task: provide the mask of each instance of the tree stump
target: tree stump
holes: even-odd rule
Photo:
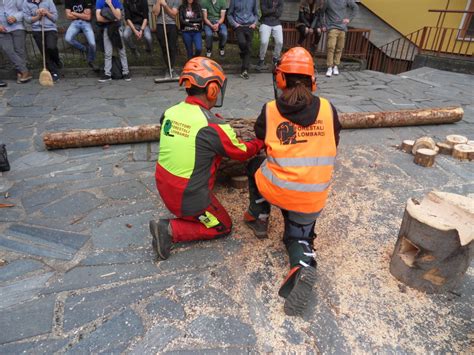
[[[474,199],[451,193],[432,191],[425,197],[421,203],[412,198],[408,200],[397,240],[390,264],[390,272],[399,280],[409,286],[428,293],[439,293],[451,290],[460,283],[469,266],[473,256],[474,222]]]
[[[415,142],[416,141],[410,140],[404,140],[399,148],[403,151],[410,154],[412,153],[413,146]]]
[[[423,149],[418,149],[416,153],[415,152],[414,162],[418,165],[425,167],[432,167],[434,164],[437,153],[436,151],[432,149],[422,148]]]
[[[452,147],[453,147],[458,144],[465,144],[469,141],[468,140],[466,137],[459,135],[448,135],[446,138],[446,143]]]
[[[474,160],[474,146],[473,146],[466,144],[458,144],[453,147],[452,154],[453,157],[462,160]]]
[[[424,136],[426,137],[421,137],[416,140],[413,146],[412,150],[412,154],[415,155],[418,149],[420,149],[425,148],[434,150],[436,146],[436,144],[434,140],[430,137]]]
[[[439,153],[441,154],[448,155],[452,155],[452,148],[449,144],[441,142],[437,143],[436,144],[436,145],[439,149]]]

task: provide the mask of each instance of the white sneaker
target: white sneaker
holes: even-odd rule
[[[333,69],[334,68],[330,67],[327,69],[326,76],[327,77],[331,77],[333,73]]]
[[[212,56],[212,52],[208,51],[207,50],[206,56],[207,58],[211,58]]]
[[[333,75],[339,75],[339,71],[337,66],[334,66],[333,69]]]

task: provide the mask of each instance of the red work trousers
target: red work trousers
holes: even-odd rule
[[[170,226],[171,224],[173,243],[182,242],[213,239],[225,236],[231,232],[232,226],[232,222],[230,217],[225,209],[213,194],[211,194],[211,203],[202,214],[194,216],[182,216],[182,217],[170,220]],[[213,227],[209,228],[199,219],[206,216],[205,212],[208,212],[218,220],[219,224]]]

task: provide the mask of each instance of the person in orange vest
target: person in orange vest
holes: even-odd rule
[[[284,220],[283,240],[289,256],[290,270],[279,291],[279,295],[285,299],[284,310],[287,315],[301,315],[306,307],[311,291],[316,279],[316,263],[313,247],[313,241],[316,236],[314,230],[316,221],[325,205],[332,175],[341,126],[338,119],[337,111],[328,100],[312,95],[316,90],[316,80],[313,59],[309,52],[301,47],[294,47],[284,54],[276,68],[274,76],[274,84],[282,92],[276,99],[264,105],[254,127],[257,138],[264,139],[266,148],[266,157],[257,157],[251,160],[247,166],[250,205],[244,216],[244,220],[258,238],[266,238],[271,204],[281,209]]]
[[[186,62],[178,83],[184,86],[188,95],[186,100],[166,110],[161,119],[160,146],[155,174],[157,189],[167,209],[178,218],[170,219],[161,219],[157,222],[153,220],[149,222],[153,248],[161,261],[169,257],[173,243],[211,239],[226,236],[231,232],[232,224],[231,218],[212,192],[218,168],[223,157],[244,161],[256,155],[263,148],[264,142],[258,138],[245,142],[237,138],[236,133],[229,124],[211,112],[211,108],[222,106],[227,80],[220,65],[213,60],[203,57],[196,57]]]

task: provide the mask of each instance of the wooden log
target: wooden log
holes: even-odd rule
[[[436,108],[379,112],[365,112],[339,113],[339,119],[343,129],[391,127],[433,124],[452,123],[460,121],[463,116],[463,109],[460,107],[446,107],[444,108]],[[102,129],[78,130],[59,132],[48,132],[44,135],[43,139],[46,149],[52,149],[81,147],[133,143],[152,141],[157,141],[159,138],[160,124],[145,125],[130,127],[122,127]],[[254,137],[253,128],[256,118],[249,118],[247,119],[227,119],[226,121],[232,125],[245,140]]]
[[[412,154],[413,144],[414,146],[415,141],[413,140],[404,140],[399,148],[403,151],[407,153]]]
[[[435,144],[439,149],[439,153],[441,154],[448,155],[452,155],[452,148],[449,144],[441,142],[439,142]]]
[[[458,144],[465,144],[469,141],[468,140],[466,137],[459,135],[448,135],[446,138],[446,143],[452,147],[453,147]]]
[[[412,154],[415,155],[418,150],[424,148],[435,150],[436,144],[434,140],[430,137],[425,136],[417,139],[414,144],[412,150]]]
[[[474,140],[468,140],[468,142],[466,144],[473,146],[474,146]]]
[[[399,233],[390,264],[390,271],[397,279],[411,287],[430,293],[439,293],[451,290],[460,283],[470,264],[473,256],[474,222],[474,199],[450,193],[433,191],[426,196],[421,203],[412,198],[408,200]]]
[[[433,166],[435,161],[435,157],[437,153],[434,149],[420,148],[422,149],[418,149],[416,153],[415,152],[414,162],[418,165],[425,167],[431,167]]]
[[[246,189],[248,186],[248,177],[246,176],[232,176],[230,182],[231,182],[231,186],[237,189]]]
[[[458,144],[453,147],[452,154],[453,157],[462,160],[474,160],[474,146],[473,146],[466,144]]]

